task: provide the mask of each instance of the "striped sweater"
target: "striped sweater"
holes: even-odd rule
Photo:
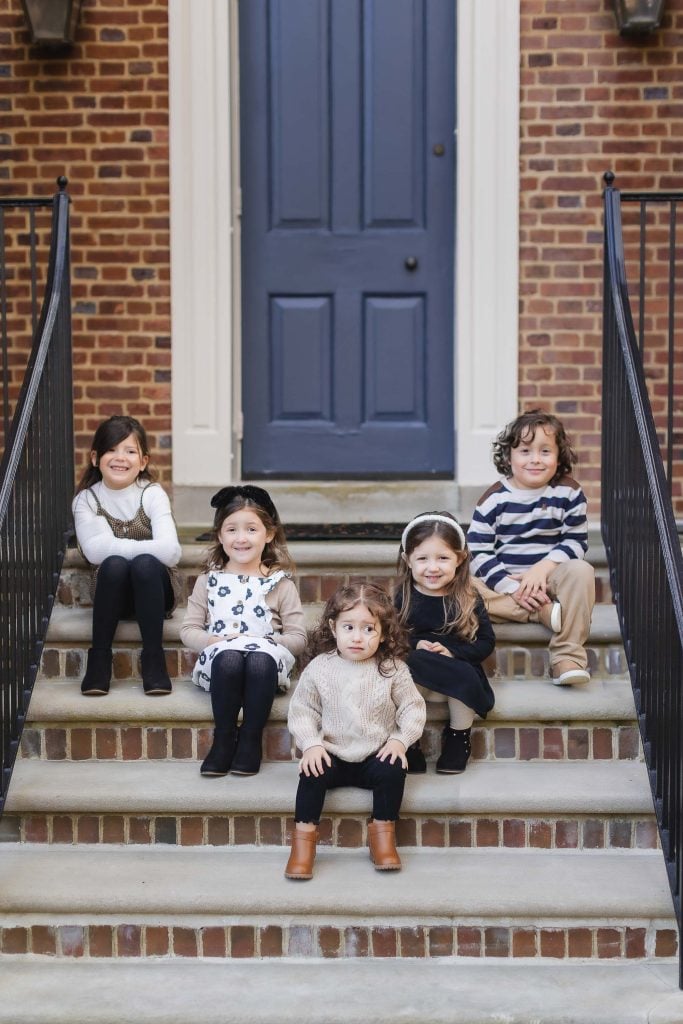
[[[506,481],[497,483],[487,490],[476,505],[467,537],[472,557],[471,572],[483,580],[489,588],[500,593],[513,593],[520,584],[511,578],[511,574],[523,573],[539,561],[546,558],[558,563],[574,559],[583,559],[587,548],[586,498],[578,483],[570,477],[563,477],[554,485],[550,484],[541,489],[515,489]]]

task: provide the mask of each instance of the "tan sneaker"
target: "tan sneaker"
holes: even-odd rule
[[[559,686],[576,685],[584,685],[590,681],[590,676],[589,672],[570,661],[561,661],[552,669],[552,683]]]

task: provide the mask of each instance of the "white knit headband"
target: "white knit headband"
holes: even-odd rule
[[[431,521],[437,521],[445,523],[455,530],[460,539],[463,549],[467,548],[465,535],[459,523],[453,519],[436,513],[428,513],[419,515],[409,522],[402,533],[401,542],[402,549],[406,551],[406,542],[409,534],[414,527],[420,523]]]

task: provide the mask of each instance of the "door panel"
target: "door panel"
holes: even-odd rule
[[[448,475],[453,469],[453,357],[454,85],[455,17],[453,0],[251,0],[240,4],[241,95],[243,212],[243,400],[245,419],[243,470],[247,476]]]

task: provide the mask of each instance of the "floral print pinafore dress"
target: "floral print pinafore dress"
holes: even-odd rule
[[[271,624],[272,613],[265,600],[267,594],[288,574],[281,570],[267,577],[239,575],[211,569],[208,574],[207,591],[209,625],[208,634],[218,635],[237,631],[238,635],[205,648],[199,656],[193,670],[192,680],[198,686],[209,692],[212,660],[220,653],[227,650],[233,650],[245,652],[257,651],[266,653],[276,661],[278,672],[278,690],[289,689],[289,678],[295,659],[289,650],[277,641]]]

